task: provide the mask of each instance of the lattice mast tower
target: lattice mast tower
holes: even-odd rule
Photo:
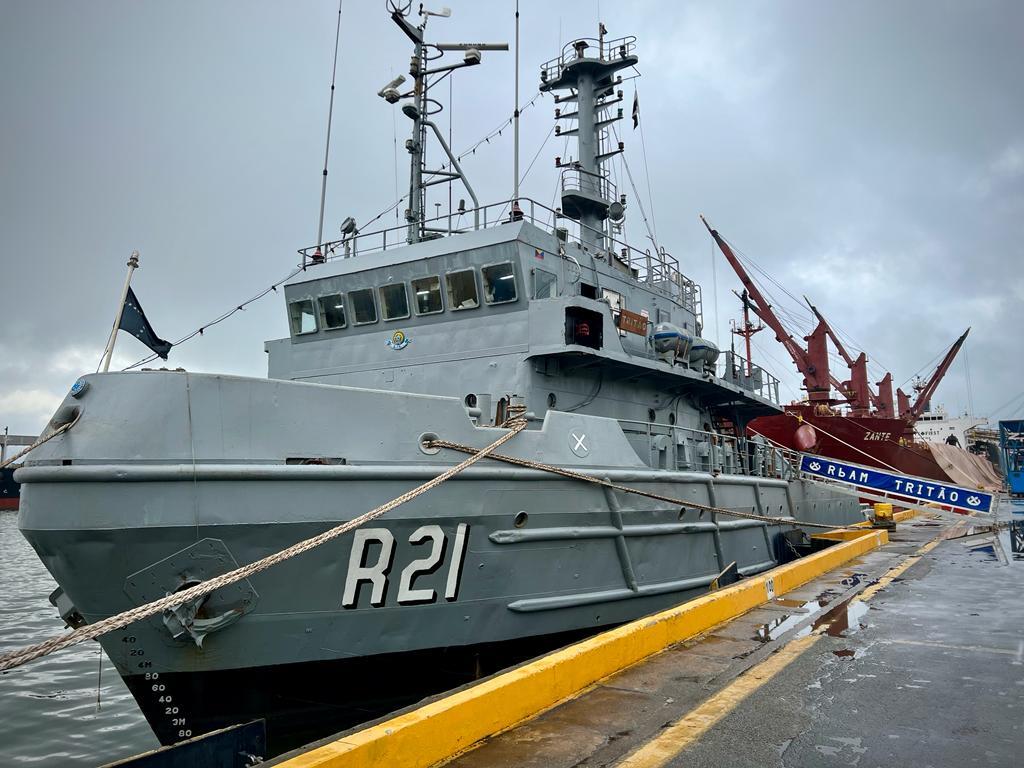
[[[635,38],[631,36],[609,41],[605,40],[606,29],[601,23],[598,38],[575,39],[564,47],[559,57],[542,65],[540,90],[544,92],[568,91],[555,97],[555,105],[568,104],[568,112],[556,106],[555,120],[575,120],[575,126],[564,129],[557,123],[555,133],[559,136],[577,136],[578,156],[574,161],[556,157],[556,167],[561,168],[561,200],[562,214],[580,223],[580,239],[586,248],[599,252],[609,250],[606,227],[608,220],[619,223],[624,215],[624,196],[620,199],[604,168],[607,161],[624,150],[623,142],[612,143],[608,129],[624,115],[620,105],[613,114],[612,109],[623,102],[620,70],[636,65]]]

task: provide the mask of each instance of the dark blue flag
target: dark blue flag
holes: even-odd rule
[[[172,344],[158,337],[155,333],[144,313],[139,302],[132,289],[129,287],[119,323],[119,329],[127,331],[138,339],[161,358],[166,360]]]

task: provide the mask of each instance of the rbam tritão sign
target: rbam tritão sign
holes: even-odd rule
[[[815,456],[802,455],[800,467],[801,472],[852,485],[860,488],[877,490],[896,494],[923,502],[935,502],[939,504],[972,511],[989,512],[992,505],[993,495],[976,490],[937,482],[919,477],[892,473]]]

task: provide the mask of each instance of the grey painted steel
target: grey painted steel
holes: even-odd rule
[[[77,417],[76,426],[37,449],[22,468],[21,529],[78,612],[90,623],[128,609],[150,596],[261,558],[373,508],[461,460],[462,454],[423,447],[431,436],[482,448],[504,432],[493,426],[508,403],[526,406],[530,425],[502,451],[694,503],[800,521],[845,524],[863,519],[856,500],[796,478],[770,447],[744,439],[742,428],[754,416],[779,411],[777,404],[714,373],[660,360],[647,336],[619,331],[608,291],[632,311],[700,332],[695,286],[673,271],[668,280],[641,274],[620,259],[524,220],[311,266],[284,286],[285,301],[314,301],[317,329],[267,343],[269,379],[161,370],[87,375],[84,394],[65,398],[48,430]],[[731,561],[746,575],[774,565],[783,525],[708,514],[533,470],[485,462],[361,529],[258,575],[217,601],[201,638],[179,632],[182,617],[155,617],[100,641],[123,677],[174,672],[191,674],[508,641],[622,623],[699,595]],[[477,306],[451,307],[445,275],[473,269]],[[443,311],[416,315],[412,279],[439,278]],[[398,283],[405,287],[410,316],[385,321],[377,289]],[[359,289],[373,289],[377,321],[355,326],[347,296]],[[487,303],[482,269],[504,263],[507,283],[503,303]],[[348,316],[344,328],[326,329],[317,301],[339,293]],[[603,332],[603,343],[588,347],[566,329],[577,313]],[[164,725],[164,707],[137,693],[151,723]],[[731,437],[710,427],[727,419],[740,431]],[[191,555],[204,558],[202,570],[188,566]]]

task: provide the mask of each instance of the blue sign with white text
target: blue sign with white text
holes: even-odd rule
[[[802,455],[800,470],[806,473],[868,489],[883,491],[917,499],[923,502],[932,501],[940,504],[978,512],[990,512],[993,495],[976,490],[937,482],[914,476],[896,474],[816,456]]]

